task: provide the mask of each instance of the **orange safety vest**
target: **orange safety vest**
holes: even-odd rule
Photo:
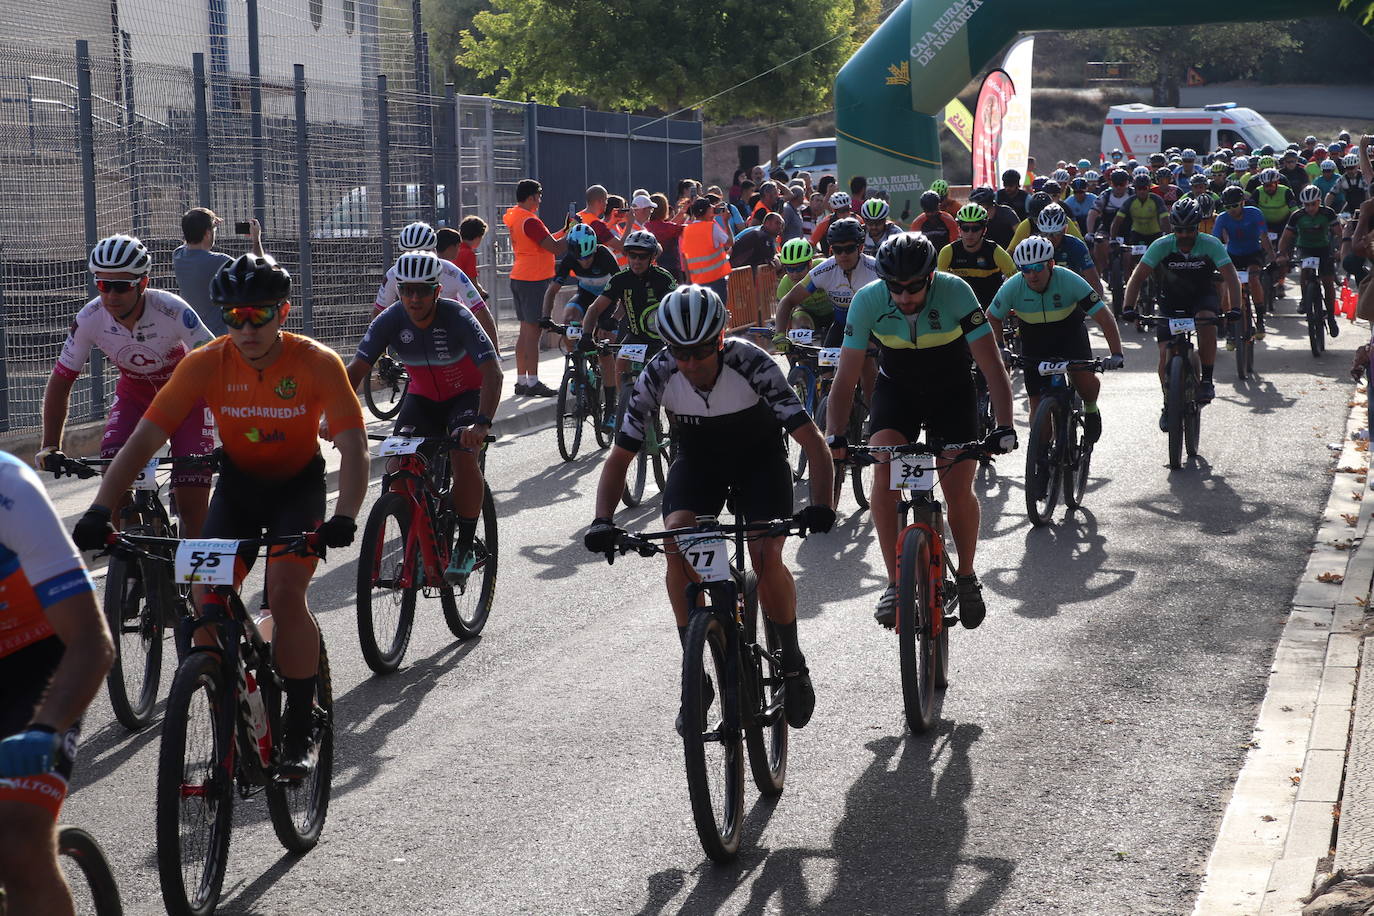
[[[585,209],[581,211],[578,211],[577,215],[583,224],[589,224],[600,217],[590,211]]]
[[[621,233],[626,221],[625,217],[619,217],[611,221],[607,220],[607,225],[613,234],[618,237]],[[628,267],[628,260],[623,252],[616,252],[612,250],[613,255],[617,263],[622,269]]]
[[[687,224],[683,230],[680,243],[680,251],[693,284],[706,284],[730,275],[730,269],[725,249],[714,242],[713,235],[716,224],[710,219]]]
[[[527,281],[540,281],[552,278],[555,273],[555,258],[553,254],[528,237],[523,230],[524,223],[528,218],[538,216],[534,211],[516,205],[508,209],[503,215],[502,219],[507,228],[512,245],[514,257],[509,279]]]

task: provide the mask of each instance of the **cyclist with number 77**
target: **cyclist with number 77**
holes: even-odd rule
[[[228,334],[191,353],[180,362],[106,472],[94,502],[75,527],[74,540],[84,550],[104,549],[113,534],[110,508],[202,395],[219,429],[222,446],[219,477],[201,536],[214,539],[249,539],[317,531],[322,547],[345,547],[354,540],[355,518],[366,493],[369,461],[361,408],[337,353],[310,338],[281,331],[289,310],[290,275],[270,258],[245,255],[225,265],[212,279],[209,298],[220,306]],[[321,643],[319,629],[307,606],[306,593],[320,554],[270,556],[266,572],[266,591],[273,618],[273,650],[287,699],[283,753],[278,773],[288,779],[303,779],[313,771],[319,750],[312,740],[315,694]],[[326,476],[317,433],[322,415],[327,418],[329,433],[341,455],[336,513],[325,522]],[[197,609],[224,603],[225,596],[196,585],[192,592]],[[203,626],[194,633],[196,646],[213,647],[214,634]],[[235,586],[241,583],[253,558],[245,556],[234,565]]]
[[[792,436],[807,453],[813,471],[810,481],[811,504],[795,516],[809,531],[828,532],[834,523],[831,468],[820,433],[785,379],[781,368],[765,351],[744,339],[723,337],[728,313],[717,294],[706,287],[684,284],[665,297],[658,308],[657,331],[668,346],[648,362],[626,399],[623,424],[604,464],[597,491],[596,516],[584,537],[585,548],[600,555],[613,551],[623,530],[614,525],[611,515],[625,487],[626,474],[660,406],[672,416],[677,457],[671,465],[663,495],[663,516],[668,529],[696,527],[699,518],[717,516],[728,499],[745,522],[768,521],[792,516],[792,476],[783,445],[783,434]],[[767,618],[774,623],[781,646],[785,715],[789,726],[800,729],[810,720],[815,696],[797,634],[795,581],[781,558],[785,537],[759,537],[749,540],[750,557],[758,577],[758,596]],[[689,617],[686,594],[690,572],[675,542],[668,541],[667,589],[681,640],[685,639]]]
[[[845,460],[849,443],[844,436],[853,388],[861,371],[871,334],[879,346],[879,372],[873,396],[869,440],[871,446],[903,445],[915,440],[924,426],[930,443],[965,443],[978,438],[977,392],[970,365],[976,363],[987,382],[997,425],[986,438],[990,451],[1002,453],[1016,449],[1010,381],[984,314],[971,287],[960,277],[936,272],[937,254],[934,244],[921,232],[909,232],[887,239],[877,251],[876,268],[880,278],[856,293],[849,311],[839,363],[827,413],[828,439],[835,460]],[[972,488],[975,462],[941,462],[938,467],[958,560],[956,580],[963,624],[970,629],[980,624],[986,611],[973,565],[981,512]],[[890,486],[888,464],[875,465],[870,503],[889,582],[880,598],[874,616],[881,625],[894,627],[896,614],[897,491]]]

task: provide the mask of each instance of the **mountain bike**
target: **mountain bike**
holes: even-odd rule
[[[540,326],[567,339],[569,346],[565,359],[565,366],[557,397],[557,415],[556,430],[559,452],[564,461],[573,461],[576,457],[582,440],[584,424],[590,421],[599,448],[609,447],[612,436],[604,421],[601,369],[600,362],[596,355],[603,348],[598,348],[590,353],[576,346],[584,335],[584,328],[576,321],[563,326],[546,319]]]
[[[1105,267],[1105,283],[1109,290],[1112,298],[1112,307],[1115,318],[1121,319],[1127,275],[1125,264],[1125,238],[1115,237],[1109,239],[1109,252]],[[1100,235],[1099,239],[1106,240],[1106,235]]]
[[[1103,359],[1084,360],[1047,360],[1030,368],[1049,380],[1048,388],[1043,392],[1030,425],[1027,440],[1026,477],[1026,506],[1028,517],[1034,526],[1049,524],[1061,492],[1066,506],[1071,510],[1081,507],[1089,475],[1093,446],[1084,439],[1083,400],[1068,378],[1070,373],[1083,371],[1104,372]]]
[[[1157,289],[1153,270],[1143,279],[1136,305],[1136,316],[1135,320],[1137,331],[1144,332],[1152,326],[1156,311]],[[1136,244],[1129,246],[1131,258],[1129,276],[1148,249],[1148,245]]]
[[[1261,303],[1252,302],[1249,285],[1249,271],[1237,271],[1241,292],[1241,317],[1229,328],[1229,336],[1235,353],[1237,377],[1242,380],[1250,378],[1254,369],[1254,336],[1258,327],[1262,327],[1262,310]],[[1255,309],[1261,309],[1259,322],[1257,326]]]
[[[633,467],[622,495],[622,501],[626,507],[633,508],[641,504],[650,465],[657,486],[661,493],[666,483],[666,470],[673,460],[671,435],[664,426],[660,412],[656,411],[650,423],[646,425],[643,443],[635,457]],[[648,345],[643,343],[629,344],[622,343],[606,346],[605,352],[612,353],[629,365],[620,375],[617,429],[621,429],[631,393],[639,374],[648,360]]]
[[[57,842],[60,867],[71,894],[75,913],[99,916],[122,916],[123,910],[117,884],[108,860],[100,846],[86,830],[72,826],[59,826]],[[8,914],[8,902],[4,886],[0,883],[0,916]],[[9,781],[0,778],[0,785]]]
[[[927,732],[935,723],[935,690],[948,686],[949,628],[958,624],[958,597],[954,566],[945,549],[945,527],[942,503],[933,494],[940,470],[963,460],[980,460],[993,454],[981,441],[933,448],[923,443],[888,446],[850,446],[845,462],[871,465],[880,461],[888,461],[891,488],[899,490],[897,556],[897,628],[905,719],[913,733]],[[943,457],[946,451],[954,452],[953,457]]]
[[[235,793],[246,799],[262,791],[277,838],[288,851],[305,854],[317,844],[329,807],[333,758],[332,682],[327,652],[321,636],[311,739],[318,752],[316,767],[306,779],[292,780],[279,775],[285,692],[268,643],[240,599],[233,582],[235,561],[240,552],[311,555],[317,548],[314,532],[291,536],[236,540],[179,540],[115,533],[109,552],[166,564],[166,551],[172,551],[176,581],[208,587],[222,603],[205,603],[199,618],[184,618],[179,624],[181,644],[190,646],[176,673],[168,699],[159,752],[156,786],[156,852],[164,905],[173,916],[205,916],[217,907],[226,871]],[[206,628],[216,637],[214,646],[193,645],[192,634]]]
[[[1323,285],[1319,273],[1322,258],[1316,257],[1305,257],[1300,260],[1300,275],[1299,286],[1301,293],[1301,310],[1306,318],[1310,347],[1313,357],[1321,357],[1325,351],[1326,321],[1329,304],[1325,302]]]
[[[388,459],[380,496],[371,508],[362,533],[356,584],[356,609],[360,646],[368,668],[381,675],[397,669],[411,637],[417,595],[422,591],[427,598],[438,595],[446,624],[457,639],[477,637],[485,625],[493,602],[498,566],[497,520],[492,492],[485,482],[481,513],[473,547],[477,561],[467,581],[455,586],[443,577],[455,547],[457,517],[450,500],[450,450],[461,447],[457,437],[369,436],[383,441],[378,455]],[[484,468],[485,447],[479,454],[479,466]]]
[[[173,628],[188,611],[187,590],[174,585],[169,565],[170,555],[164,551],[163,562],[145,562],[112,554],[107,565],[103,609],[114,641],[115,658],[107,677],[107,689],[115,718],[128,729],[138,731],[152,723],[162,675],[163,642],[167,628]],[[162,467],[213,469],[218,465],[215,455],[187,457],[164,457],[151,459],[133,483],[133,497],[119,509],[117,527],[126,533],[174,539],[178,537],[179,523],[171,518],[163,504],[157,470]],[[113,459],[64,458],[53,476],[70,475],[85,479],[96,475],[96,468],[108,466]],[[185,647],[178,647],[179,659]]]
[[[378,419],[390,419],[398,413],[408,388],[409,379],[406,367],[388,354],[381,354],[373,368],[376,378],[376,385],[370,377],[363,384],[364,398],[369,409]]]
[[[1171,469],[1180,469],[1184,451],[1190,459],[1197,457],[1201,411],[1205,404],[1198,401],[1196,395],[1201,370],[1193,342],[1193,333],[1199,327],[1237,320],[1240,316],[1239,310],[1233,310],[1215,318],[1174,317],[1160,316],[1152,320],[1168,327],[1172,336],[1168,343],[1166,370],[1165,408],[1168,444],[1168,464]]]
[[[793,328],[788,330],[788,337],[791,342],[787,355],[790,365],[786,381],[810,416],[815,417],[821,399],[828,391],[833,372],[822,373],[818,361],[819,347],[811,346],[816,332],[810,328]],[[792,468],[794,482],[801,482],[806,478],[807,458],[804,449],[798,449],[795,457],[790,454],[792,446],[790,437],[786,437],[785,445]],[[750,328],[751,332],[771,332],[770,328]]]
[[[868,409],[862,385],[856,385],[851,403],[849,418],[845,433],[848,441],[858,443],[864,440]],[[856,465],[849,468],[851,487],[855,500],[861,510],[869,508],[868,492],[871,485],[871,470],[866,466]],[[826,379],[826,387],[819,401],[814,417],[817,426],[823,431],[827,429],[827,419],[833,375]],[[804,347],[798,347],[802,352],[815,352],[820,367],[832,367],[838,365],[841,348],[813,348],[809,351]],[[836,473],[834,479],[835,506],[838,507],[845,474]],[[877,355],[877,350],[871,347],[867,356],[872,357]]]
[[[688,606],[692,608],[684,644],[682,671],[683,740],[687,781],[695,826],[704,850],[714,862],[730,862],[739,852],[743,827],[744,745],[756,787],[764,796],[777,796],[783,791],[787,764],[789,731],[784,712],[784,681],[779,638],[765,614],[762,641],[760,637],[756,574],[746,570],[746,534],[768,537],[807,533],[794,519],[721,525],[715,518],[700,517],[696,526],[657,532],[621,535],[616,549],[621,555],[634,551],[645,557],[658,553],[682,555],[701,580],[687,585]],[[674,538],[676,547],[659,543]]]

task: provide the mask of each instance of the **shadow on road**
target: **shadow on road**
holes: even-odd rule
[[[255,909],[254,905],[298,864],[304,857],[288,853],[284,853],[277,861],[250,883],[240,888],[226,888],[223,892],[221,901],[214,912],[231,916],[252,916],[269,911]]]
[[[1014,612],[1023,617],[1037,619],[1056,615],[1062,606],[1098,600],[1126,588],[1135,580],[1136,570],[1103,567],[1107,558],[1106,537],[1099,533],[1097,517],[1088,509],[1079,509],[1058,522],[1026,531],[1024,554],[1017,566],[988,569],[981,577],[986,586],[1009,602],[1016,600]],[[1047,580],[1043,573],[1047,568],[1055,571],[1054,576]]]

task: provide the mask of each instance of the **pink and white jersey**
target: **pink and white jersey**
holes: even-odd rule
[[[487,307],[473,283],[461,269],[447,259],[440,259],[443,265],[440,280],[440,298],[452,299],[466,306],[474,313]],[[374,304],[374,315],[400,300],[394,265],[387,272]]]
[[[77,313],[54,368],[54,374],[73,380],[80,376],[94,345],[119,367],[122,376],[159,385],[169,377],[175,367],[190,350],[211,340],[212,336],[191,306],[179,296],[163,290],[149,289],[144,292],[144,311],[132,329],[124,327],[109,314],[97,296]]]

